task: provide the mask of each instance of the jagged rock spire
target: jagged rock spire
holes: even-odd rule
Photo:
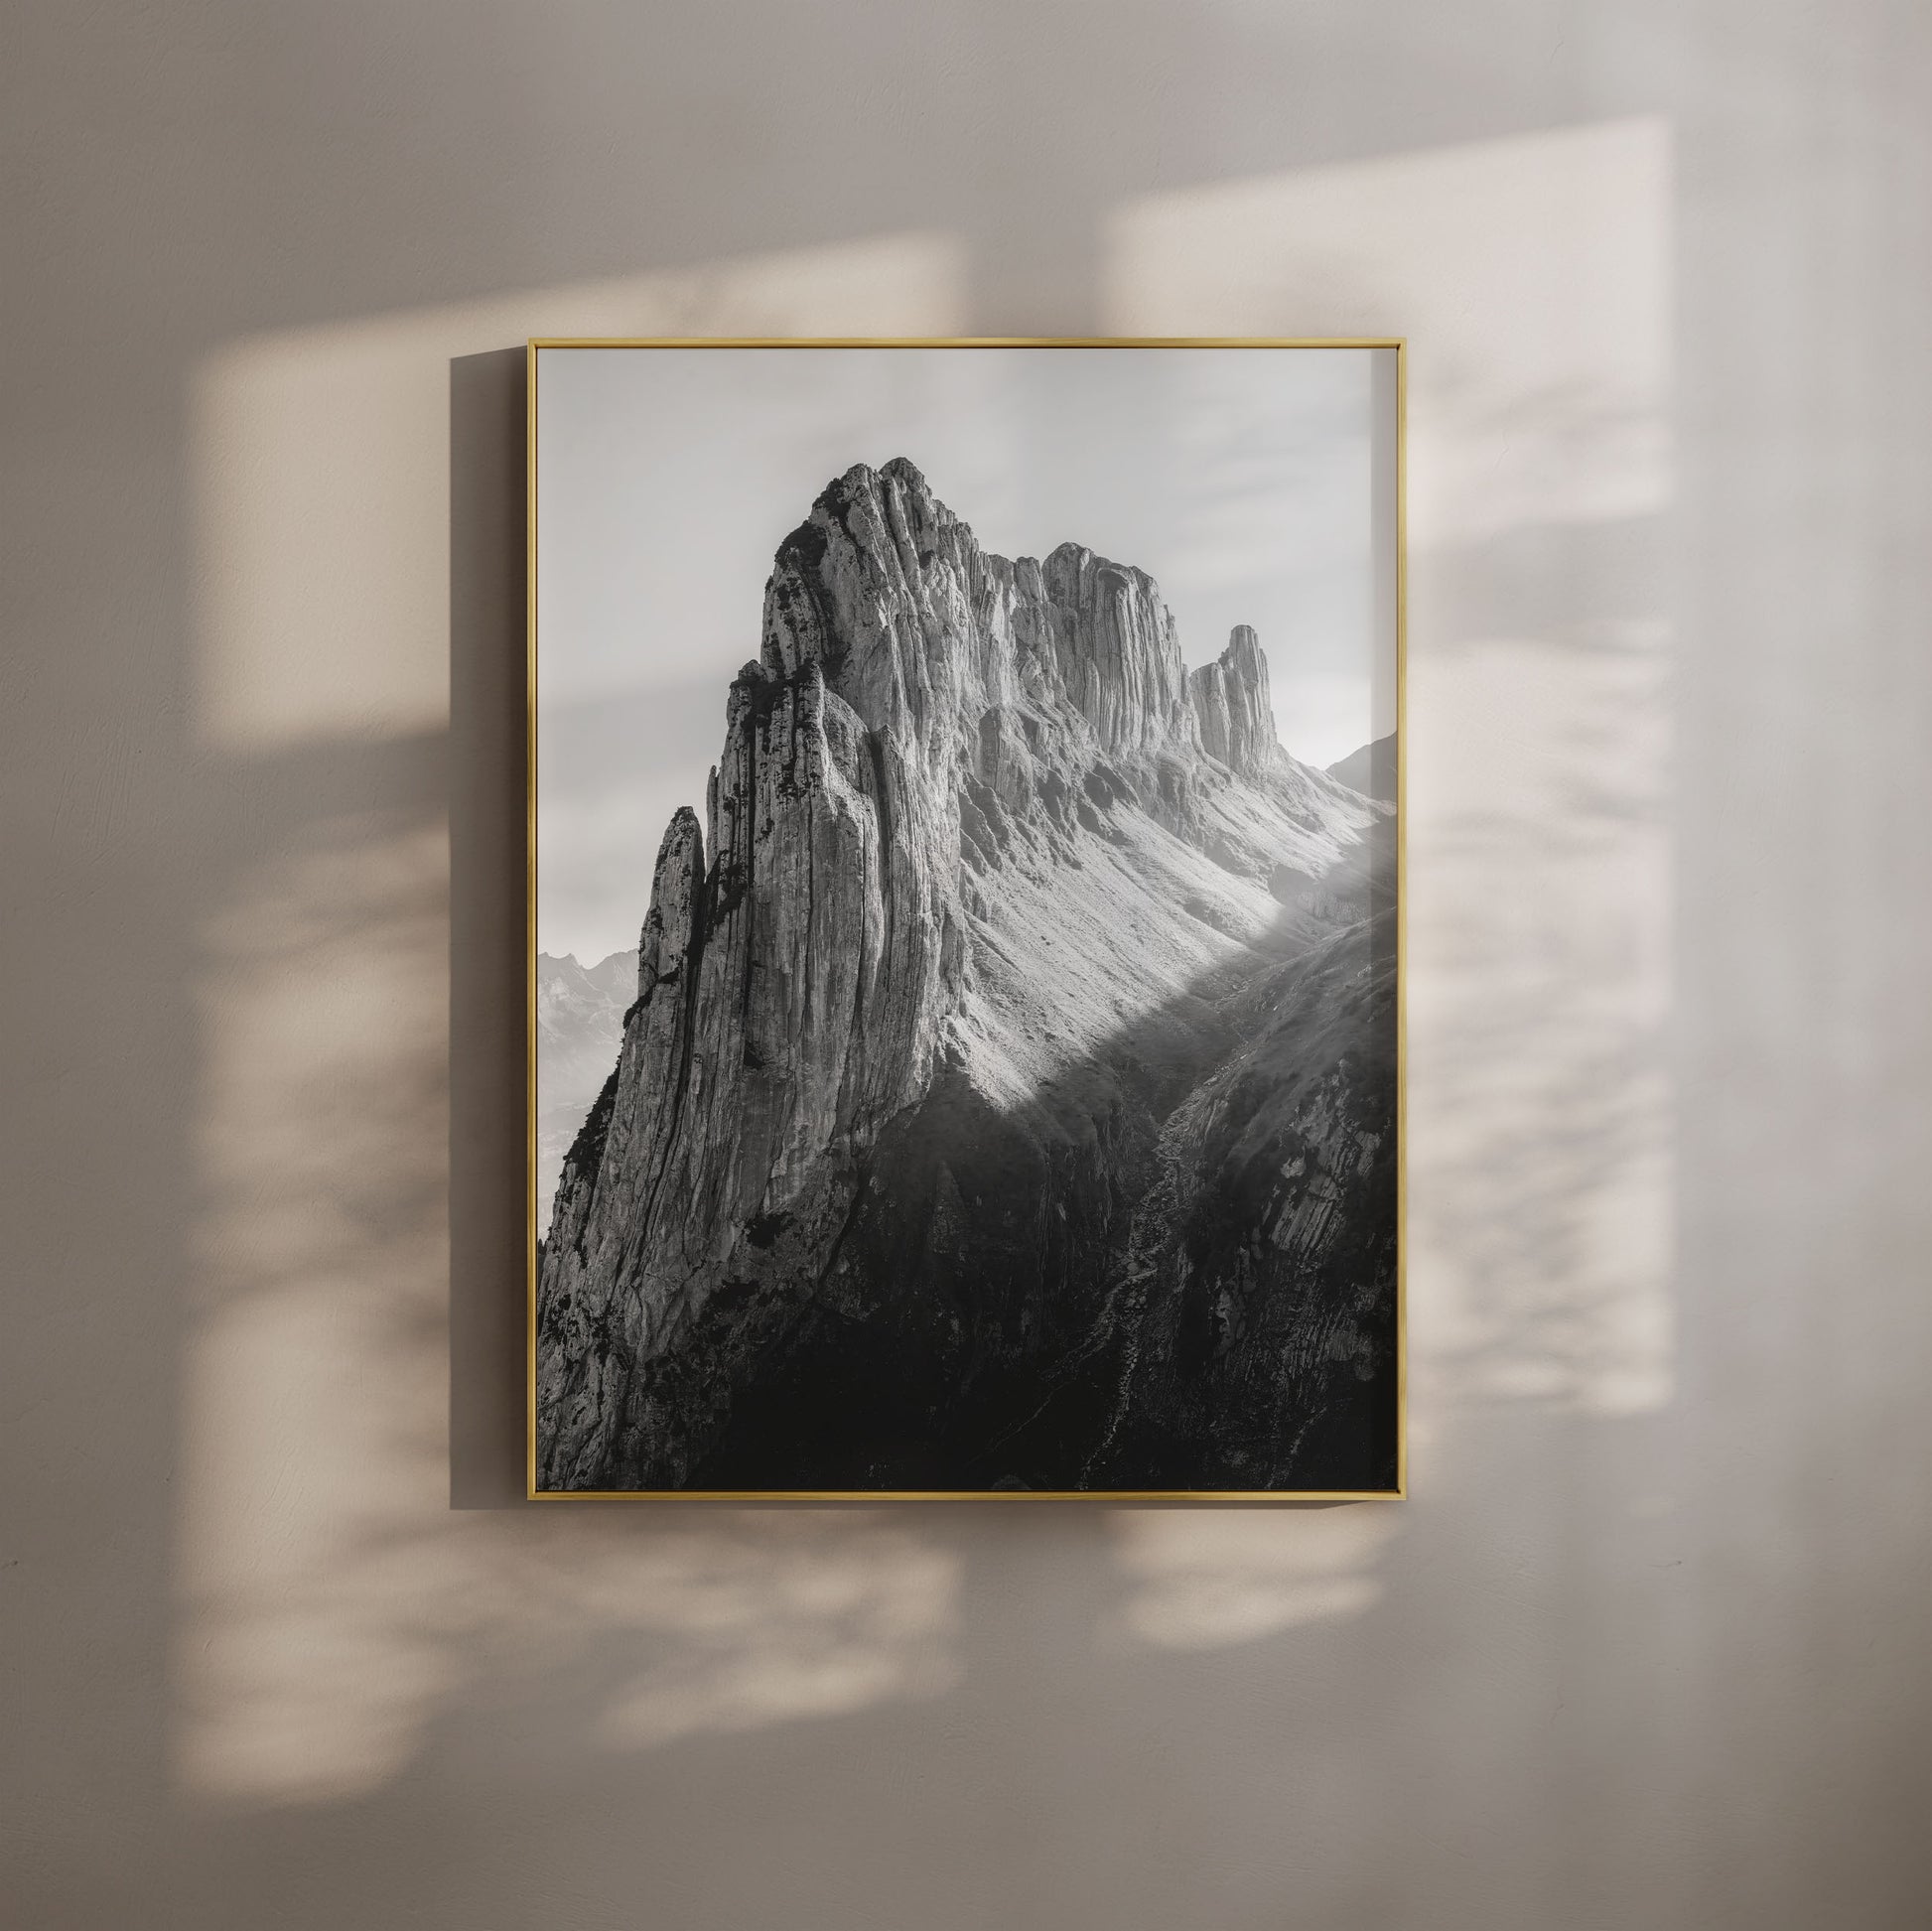
[[[1245,776],[1259,776],[1280,764],[1280,751],[1271,704],[1267,661],[1253,627],[1244,624],[1233,627],[1229,641],[1216,661],[1190,672],[1190,692],[1204,751],[1229,768]]]

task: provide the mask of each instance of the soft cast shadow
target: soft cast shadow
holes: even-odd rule
[[[525,921],[526,749],[525,594],[526,354],[515,348],[455,358],[450,365],[450,1497],[456,1508],[521,1506],[525,1495],[526,997]]]

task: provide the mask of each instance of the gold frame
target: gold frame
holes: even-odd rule
[[[526,345],[526,1050],[525,1258],[526,1288],[526,1500],[554,1502],[798,1503],[855,1502],[1160,1502],[1305,1504],[1408,1499],[1407,1198],[1408,1194],[1407,1074],[1407,338],[1037,338],[1016,337],[950,338],[529,338]],[[536,886],[538,454],[538,360],[542,349],[654,348],[1219,348],[1393,349],[1396,363],[1395,565],[1397,794],[1397,1183],[1396,1377],[1397,1480],[1393,1489],[1353,1490],[542,1490],[536,1484],[536,1323],[538,1213],[536,1194]]]

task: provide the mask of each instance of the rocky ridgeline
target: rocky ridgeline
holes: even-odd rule
[[[704,823],[680,810],[661,843],[618,1063],[566,1159],[539,1275],[539,1479],[545,1487],[1382,1486],[1393,1446],[1372,1397],[1392,1373],[1394,1042],[1388,811],[1279,747],[1259,641],[1243,625],[1215,663],[1187,672],[1170,613],[1149,577],[1067,544],[1041,562],[989,555],[903,460],[840,477],[779,548],[765,594],[760,654],[734,681]]]

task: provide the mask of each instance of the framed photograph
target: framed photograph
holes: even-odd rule
[[[530,1068],[529,1490],[533,1498],[1391,1498],[1404,1493],[1402,1017],[1403,344],[1383,341],[533,342],[530,345]]]

